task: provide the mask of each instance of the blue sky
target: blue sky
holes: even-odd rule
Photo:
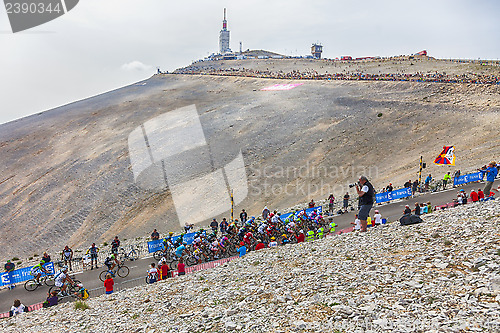
[[[493,1],[428,0],[416,1],[332,1],[320,0],[298,1],[290,0],[214,1],[116,0],[82,0],[73,10],[61,17],[38,27],[17,34],[12,34],[5,10],[0,8],[0,83],[0,124],[117,88],[151,76],[159,65],[164,70],[173,70],[218,50],[218,33],[222,25],[223,7],[228,9],[228,27],[231,32],[231,48],[237,51],[242,40],[244,49],[264,49],[285,54],[304,55],[309,53],[311,42],[321,42],[324,46],[324,57],[336,58],[342,55],[363,56],[387,56],[414,53],[427,48],[429,55],[439,58],[499,59],[500,55],[499,25],[500,3]]]

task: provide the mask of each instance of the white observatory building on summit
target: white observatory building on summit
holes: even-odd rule
[[[226,12],[226,8],[224,8],[224,13],[223,26],[221,32],[220,30],[219,39],[219,54],[223,54],[231,52],[231,49],[229,48],[230,32],[227,28]]]

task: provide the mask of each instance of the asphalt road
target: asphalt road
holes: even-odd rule
[[[433,206],[447,203],[456,198],[456,194],[459,189],[464,189],[468,193],[473,189],[483,188],[484,184],[472,183],[461,187],[433,193],[426,193],[414,198],[409,199],[378,206],[376,208],[381,212],[382,216],[390,221],[395,221],[401,216],[406,204],[413,208],[415,202],[426,202],[431,201]],[[4,289],[0,291],[0,313],[9,311],[12,304],[15,299],[20,299],[23,304],[30,305],[44,301],[46,297],[49,287],[43,286],[32,292],[27,292],[22,284],[12,290]],[[127,261],[126,264],[130,269],[130,274],[125,278],[115,277],[115,286],[130,287],[145,283],[144,279],[151,263],[156,262],[151,256],[134,261]],[[99,279],[99,273],[104,269],[100,266],[99,269],[89,270],[82,272],[76,272],[75,278],[83,282],[84,286],[90,290],[97,288],[103,287],[103,283]],[[352,226],[350,223],[354,221],[355,212],[351,212],[335,217],[334,220],[338,225],[337,230],[347,228]],[[375,213],[373,208],[370,215]]]

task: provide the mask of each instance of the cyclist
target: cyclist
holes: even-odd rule
[[[168,249],[174,246],[173,241],[173,232],[169,232],[169,235],[164,238],[163,241],[163,252],[166,253],[167,253]]]
[[[64,260],[64,265],[68,265],[69,262],[69,268],[70,272],[72,270],[71,261],[73,256],[73,252],[71,248],[70,248],[66,245],[61,254],[62,258],[63,262]]]
[[[97,263],[97,259],[99,250],[100,249],[96,247],[95,243],[92,243],[92,246],[87,250],[86,254],[90,254],[91,262],[91,270],[93,270],[94,261],[95,261],[96,269],[98,268]]]
[[[55,286],[59,288],[60,288],[60,292],[57,296],[67,296],[66,289],[68,284],[72,284],[74,283],[67,273],[69,267],[65,266],[64,266],[61,271],[56,274],[55,277]]]
[[[185,251],[187,253],[186,247],[187,243],[188,242],[184,242],[179,246],[177,247],[175,251],[175,255],[179,258],[181,258]]]
[[[114,278],[114,275],[113,270],[116,266],[120,264],[114,253],[113,253],[108,257],[106,258],[104,263],[108,268],[108,270]]]
[[[38,285],[42,285],[39,280],[42,274],[42,272],[46,274],[51,274],[42,266],[46,263],[45,262],[44,260],[41,260],[40,263],[32,267],[30,274],[35,277],[36,281],[37,281]]]

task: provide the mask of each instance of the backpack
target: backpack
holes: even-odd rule
[[[418,215],[414,215],[406,214],[408,215],[403,215],[400,219],[400,223],[402,226],[415,224],[422,223],[423,221]]]
[[[88,291],[85,287],[81,292],[82,298],[84,300],[88,298],[89,296]]]

